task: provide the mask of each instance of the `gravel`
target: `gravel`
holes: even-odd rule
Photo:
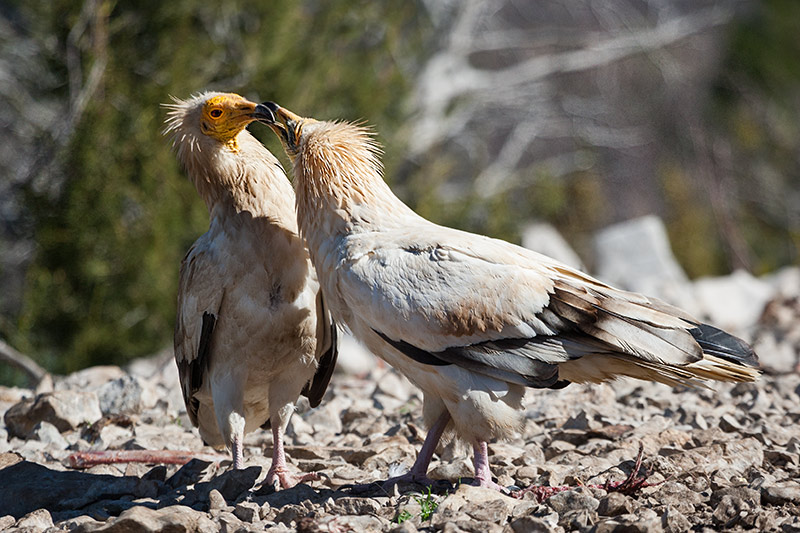
[[[468,447],[456,441],[439,449],[431,465],[431,477],[446,479],[430,492],[413,484],[386,491],[377,486],[358,492],[349,486],[382,480],[411,466],[424,438],[420,393],[392,369],[362,353],[355,356],[371,363],[357,366],[362,373],[336,373],[322,406],[312,410],[302,399],[287,431],[287,454],[292,469],[322,473],[322,480],[279,492],[262,484],[270,464],[271,434],[264,430],[246,436],[245,470],[232,472],[229,463],[195,459],[183,465],[109,464],[81,470],[69,468],[68,456],[76,451],[160,449],[209,454],[185,414],[170,353],[138,361],[126,368],[99,367],[54,380],[53,390],[0,389],[0,530],[14,527],[26,531],[308,531],[421,531],[470,532],[575,531],[800,530],[800,376],[796,373],[800,343],[800,309],[795,298],[779,294],[767,306],[758,323],[737,333],[770,349],[759,353],[767,373],[755,384],[716,384],[713,390],[696,391],[627,380],[601,385],[572,385],[562,390],[530,390],[526,398],[526,425],[513,440],[489,444],[492,471],[500,485],[522,487],[534,484],[574,486],[539,503],[532,493],[518,499],[468,485],[473,472]],[[640,444],[644,449],[643,466],[652,485],[628,496],[587,486],[622,480],[631,472]]]

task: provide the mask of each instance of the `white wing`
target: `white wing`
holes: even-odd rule
[[[180,272],[176,322],[174,338],[174,353],[188,415],[194,425],[198,425],[197,416],[199,405],[194,395],[201,387],[206,376],[210,357],[212,335],[224,293],[224,288],[218,284],[222,278],[212,248],[208,244],[208,233],[200,237],[190,249],[182,261]]]
[[[686,365],[702,358],[702,351],[691,332],[696,324],[689,316],[662,303],[634,293],[617,290],[546,257],[509,243],[438,226],[417,218],[406,229],[352,234],[345,239],[339,266],[339,291],[352,313],[370,325],[386,342],[420,363],[454,364],[499,378],[531,386],[553,386],[558,380],[557,364],[592,354],[622,354],[657,364]]]

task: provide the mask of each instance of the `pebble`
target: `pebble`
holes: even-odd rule
[[[182,466],[102,465],[83,471],[67,470],[65,459],[72,449],[182,449],[208,453],[178,402],[144,400],[151,391],[171,398],[177,382],[173,363],[160,357],[157,362],[135,363],[136,375],[116,367],[97,367],[55,380],[55,391],[46,393],[0,388],[0,444],[0,530],[11,527],[81,531],[272,531],[277,532],[342,530],[416,532],[420,530],[512,533],[526,531],[678,531],[733,528],[791,531],[797,522],[791,513],[800,506],[800,421],[796,414],[800,390],[800,376],[793,372],[766,374],[757,384],[717,384],[713,392],[678,389],[642,382],[622,381],[609,385],[572,385],[562,390],[530,390],[526,395],[526,418],[518,436],[489,445],[490,463],[498,482],[524,487],[534,483],[579,485],[622,480],[630,471],[640,442],[645,446],[644,467],[653,482],[669,480],[629,496],[585,487],[558,493],[542,504],[531,498],[518,500],[465,483],[452,490],[458,480],[470,481],[474,474],[470,445],[442,445],[433,459],[430,475],[446,480],[429,494],[413,484],[384,492],[378,486],[363,494],[346,486],[386,478],[390,472],[407,471],[419,451],[424,432],[419,391],[389,368],[375,365],[358,375],[335,373],[327,399],[318,409],[302,408],[293,416],[287,438],[288,467],[294,471],[319,471],[323,479],[276,492],[262,484],[269,466],[272,441],[269,432],[254,432],[246,437],[245,470],[232,471],[229,462],[215,463],[194,460]],[[771,319],[787,335],[793,332],[792,307],[783,299],[768,307]],[[129,426],[107,416],[95,434],[87,430],[86,422],[98,421],[103,414],[126,413]],[[768,325],[754,326],[761,339],[768,337]],[[409,516],[398,524],[402,512]]]

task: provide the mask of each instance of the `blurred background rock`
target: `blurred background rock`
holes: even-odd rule
[[[207,228],[207,211],[180,170],[161,129],[165,112],[158,104],[205,89],[237,92],[256,101],[271,99],[307,116],[361,120],[374,125],[386,152],[387,180],[422,215],[444,224],[545,248],[561,246],[555,227],[574,248],[563,255],[618,283],[648,288],[699,313],[727,321],[702,302],[742,286],[741,306],[760,309],[779,292],[787,300],[797,288],[797,273],[761,277],[797,262],[800,234],[800,3],[793,0],[448,1],[303,1],[239,2],[64,0],[33,2],[8,0],[0,6],[0,90],[4,103],[0,122],[0,336],[52,372],[65,373],[96,364],[121,364],[171,345],[178,266],[190,243]],[[598,243],[655,259],[656,266],[629,261],[666,282],[616,270],[596,252]],[[283,154],[267,128],[250,127],[276,154]],[[0,383],[21,382],[21,372],[0,364]],[[647,215],[627,233],[616,224]],[[775,322],[797,302],[770,310]],[[690,278],[727,276],[686,288]]]

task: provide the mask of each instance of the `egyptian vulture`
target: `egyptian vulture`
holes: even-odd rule
[[[302,481],[318,479],[316,474],[296,476],[287,471],[282,438],[300,393],[307,396],[312,407],[319,404],[328,384],[337,357],[336,330],[327,309],[305,246],[298,235],[292,187],[276,158],[244,128],[254,120],[255,105],[236,94],[206,93],[168,104],[165,134],[171,135],[180,162],[206,204],[211,219],[208,231],[197,239],[181,263],[174,343],[174,351],[188,416],[208,445],[228,448],[232,453],[234,468],[243,468],[243,436],[269,422],[274,438],[272,464],[265,482],[288,488]]]
[[[473,446],[476,485],[501,489],[491,478],[487,454],[487,441],[507,437],[522,425],[522,400],[526,387],[558,389],[572,383],[598,383],[625,376],[675,385],[697,386],[708,380],[753,381],[758,375],[756,355],[745,342],[656,299],[618,289],[543,255],[500,240],[436,225],[416,214],[394,195],[382,178],[381,154],[368,129],[348,123],[319,121],[301,117],[271,102],[257,106],[256,114],[278,134],[294,168],[298,221],[333,316],[376,354],[404,375],[424,392],[423,415],[430,430],[411,472],[395,480],[429,482],[426,475],[431,456],[444,432],[450,430]]]

